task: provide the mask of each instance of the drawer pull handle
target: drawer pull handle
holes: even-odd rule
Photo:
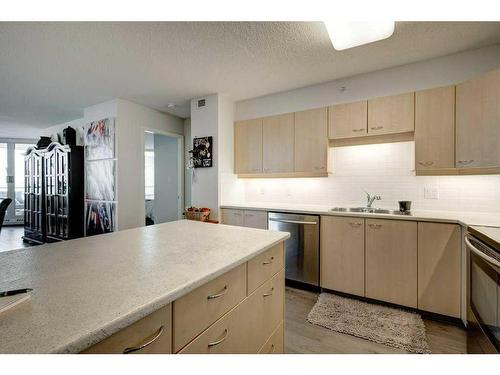
[[[424,166],[431,166],[435,163],[432,161],[427,161],[425,162],[419,161],[418,164]]]
[[[272,257],[267,261],[265,261],[261,264],[265,265],[272,264],[274,261],[274,257]]]
[[[369,227],[377,229],[381,228],[383,226],[380,224],[369,224]]]
[[[472,159],[470,160],[460,160],[457,162],[458,164],[467,165],[472,163],[473,162],[475,161]]]
[[[147,342],[135,347],[130,347],[126,348],[123,350],[123,354],[129,354],[140,350],[145,348],[153,343],[162,335],[164,328],[164,326],[162,325],[152,339],[148,341]]]
[[[272,287],[270,291],[271,292],[265,293],[264,292],[263,297],[265,297],[270,296],[274,294],[274,287]]]
[[[275,345],[273,344],[272,343],[271,348],[268,354],[274,354],[275,350]]]
[[[350,222],[349,224],[353,227],[359,227],[363,224],[362,223]]]
[[[208,342],[208,347],[212,347],[217,345],[225,341],[228,335],[228,330],[227,327],[224,331],[223,337],[220,339],[216,341],[209,343]]]
[[[216,294],[210,295],[207,298],[208,300],[213,299],[219,298],[227,293],[228,289],[227,285],[225,285],[222,291],[222,292]]]

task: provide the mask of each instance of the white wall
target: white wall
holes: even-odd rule
[[[210,168],[196,168],[191,183],[191,202],[193,206],[202,207],[207,207],[212,210],[211,219],[218,219],[219,195],[219,131],[219,94],[213,94],[205,97],[206,105],[201,108],[197,108],[198,99],[191,100],[191,139],[190,144],[192,144],[192,139],[198,137],[209,136],[213,136],[213,166]]]
[[[464,52],[439,58],[355,76],[257,98],[236,102],[235,113],[236,120],[248,119],[277,114],[316,108],[342,102],[347,102],[417,90],[457,83],[480,73],[500,67],[500,44],[489,47]],[[341,87],[346,87],[345,91],[340,91]]]
[[[154,194],[155,192],[154,207],[154,212],[155,224],[177,220],[179,219],[178,214],[179,185],[178,172],[178,138],[166,136],[159,134],[154,134],[154,157],[155,179]]]
[[[240,198],[235,195],[222,200],[224,204],[239,203],[288,203],[355,206],[364,204],[365,198],[362,188],[382,196],[382,200],[375,205],[395,208],[399,199],[412,200],[414,209],[434,209],[460,211],[500,212],[500,176],[414,176],[414,142],[401,143],[333,148],[329,149],[329,169],[332,173],[326,178],[280,179],[240,179],[237,183],[229,181],[222,191],[232,188],[240,191]],[[500,44],[489,47],[422,62],[374,72],[258,98],[237,102],[234,115],[238,120],[321,107],[341,102],[346,102],[457,83],[480,73],[500,67]],[[425,188],[437,190],[439,199],[424,199]]]
[[[145,220],[144,189],[145,184],[144,175],[144,131],[148,130],[160,132],[169,132],[183,135],[184,127],[182,119],[123,99],[117,99],[116,126],[116,154],[118,159],[117,176],[118,222],[118,230],[144,226]]]
[[[191,128],[191,119],[189,118],[184,120],[184,137],[185,141],[184,146],[185,151],[184,156],[184,179],[185,183],[184,196],[184,206],[188,207],[192,205],[191,200],[191,188],[192,180],[191,182],[192,171],[186,168],[187,162],[190,156],[189,151],[192,147]]]

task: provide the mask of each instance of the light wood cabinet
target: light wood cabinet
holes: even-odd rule
[[[460,274],[461,256],[461,233],[459,225],[451,224],[418,222],[418,308],[426,311],[459,318],[461,309],[461,292],[460,288],[461,278]]]
[[[376,98],[368,100],[368,135],[400,133],[405,132],[410,132],[414,131],[414,92],[391,96]]]
[[[321,254],[320,258],[321,262],[321,287],[324,288],[361,296],[365,296],[365,225],[364,218],[326,216],[321,216],[321,243],[320,250]]]
[[[500,82],[500,68],[457,85],[456,90],[456,168],[485,167],[496,167],[500,166]]]
[[[262,119],[253,119],[255,120],[250,120],[235,122],[234,127],[234,169],[236,174],[253,173],[262,173],[262,159],[263,145],[262,141],[263,133],[263,123]]]
[[[267,229],[267,218],[268,216],[267,211],[253,210],[231,209],[226,208],[221,210],[221,222],[222,224],[247,227],[261,229]]]
[[[417,173],[420,171],[449,168],[450,169],[455,167],[455,86],[449,86],[416,92],[415,103],[415,166]]]
[[[172,333],[171,304],[165,306],[105,339],[85,350],[83,354],[169,354],[173,351],[171,349]]]
[[[294,113],[288,113],[280,115],[263,118],[263,173],[285,173],[294,171]]]
[[[329,107],[328,135],[330,139],[337,139],[350,138],[364,136],[368,135],[367,112],[368,104],[366,100],[362,101],[335,105]]]
[[[222,209],[221,212],[221,220],[222,224],[238,226],[244,226],[244,210],[236,209]]]
[[[248,262],[248,294],[250,294],[262,284],[273,276],[282,269],[284,268],[284,252],[283,243],[280,243],[249,261]]]
[[[267,229],[268,225],[268,216],[267,211],[248,210],[244,210],[243,216],[244,220],[243,222],[243,226],[252,228],[263,229]]]
[[[245,298],[247,293],[246,274],[247,273],[246,264],[240,266],[224,274],[175,301],[173,306],[174,328],[174,351],[178,351],[191,340],[199,334],[207,327],[239,303]]]
[[[328,141],[327,130],[327,107],[294,113],[295,117],[294,134],[295,138],[294,145],[294,172],[327,172],[327,166]]]
[[[417,223],[410,221],[373,219],[366,219],[366,297],[415,308],[417,307]]]
[[[284,323],[282,322],[269,338],[259,351],[259,354],[284,354]]]

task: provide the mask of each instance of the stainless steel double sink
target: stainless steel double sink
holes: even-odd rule
[[[332,212],[355,213],[371,213],[378,214],[401,215],[411,215],[411,211],[406,211],[404,212],[397,210],[382,209],[378,208],[360,207],[335,207],[331,209]]]

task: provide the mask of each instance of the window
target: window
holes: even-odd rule
[[[154,200],[154,151],[150,150],[146,150],[145,153],[145,200]]]

